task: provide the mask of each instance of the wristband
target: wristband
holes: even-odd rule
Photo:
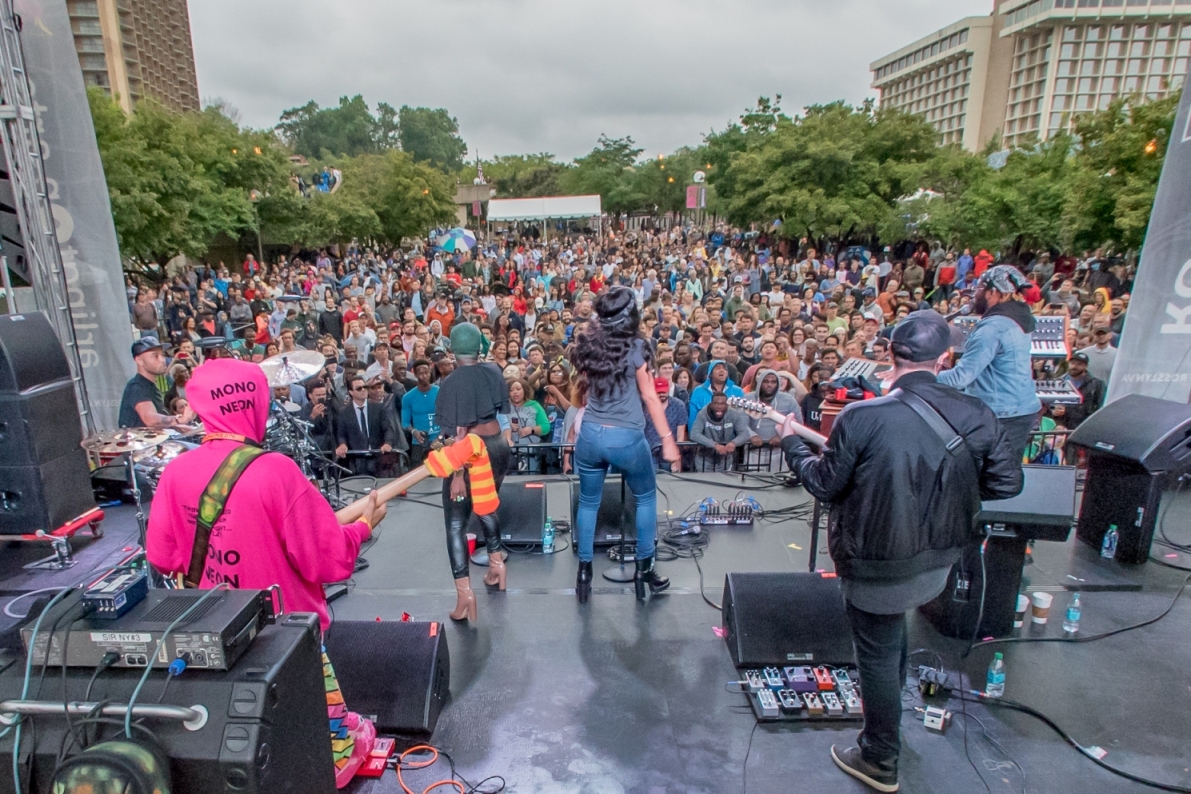
[[[667,438],[672,438],[673,436],[672,432],[668,432],[668,433],[660,437],[663,440]]]

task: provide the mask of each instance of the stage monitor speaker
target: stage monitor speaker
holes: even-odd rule
[[[623,538],[625,543],[636,543],[636,504],[634,496],[625,483],[621,475],[611,473],[605,478],[594,538],[594,546],[598,548],[618,545]],[[571,524],[574,538],[578,538],[577,531],[578,524],[577,515],[580,492],[578,480],[572,480],[570,492],[571,502]],[[578,553],[578,543],[573,543],[573,550]]]
[[[38,386],[19,394],[0,391],[0,460],[6,465],[40,465],[78,450],[83,439],[83,431],[73,384],[68,379]]]
[[[1138,464],[1109,456],[1092,454],[1088,458],[1087,474],[1076,533],[1079,540],[1099,550],[1111,525],[1116,525],[1119,536],[1114,560],[1127,564],[1145,563],[1149,556],[1163,495],[1169,480],[1169,474],[1148,472]]]
[[[1088,449],[1091,453],[1109,456],[1135,464],[1150,473],[1181,473],[1191,467],[1191,406],[1132,393],[1110,403],[1094,413],[1072,433],[1068,443]]]
[[[849,622],[839,581],[834,575],[804,572],[784,573],[728,573],[725,580],[722,609],[722,622],[732,660],[737,668],[792,665],[840,665],[854,663],[854,653]]]
[[[980,551],[984,539],[969,544],[963,551],[960,561],[953,566],[943,592],[934,600],[920,607],[920,611],[932,622],[940,633],[950,637],[969,640],[974,636],[1005,636],[1011,632],[1021,581],[1026,549],[1029,539],[1025,534],[995,534],[989,537],[982,564]],[[979,617],[983,592],[983,617]]]
[[[48,319],[40,312],[0,316],[0,393],[23,393],[42,385],[63,380],[70,381],[71,375],[69,364],[61,344]]]
[[[72,452],[40,465],[0,466],[0,535],[32,534],[40,529],[50,532],[95,507],[95,503],[86,451],[76,447]]]
[[[1076,470],[1073,466],[1026,465],[1022,467],[1024,479],[1023,491],[1017,496],[1008,499],[984,501],[975,519],[976,525],[989,532],[1021,536],[1029,539],[1062,542],[1068,540],[1075,516]]]
[[[324,639],[328,657],[334,667],[345,701],[352,710],[373,720],[380,731],[407,735],[429,735],[433,733],[440,713],[449,696],[449,652],[442,624],[436,622],[366,621],[349,621],[337,620]]]
[[[225,791],[240,794],[332,794],[336,791],[320,650],[318,617],[310,613],[292,613],[265,627],[230,671],[188,670],[165,686],[166,672],[155,670],[141,692],[140,702],[151,704],[164,692],[164,704],[182,706],[202,705],[209,711],[207,724],[192,732],[177,721],[151,718],[147,722],[169,758],[174,794],[208,794]],[[23,792],[46,792],[68,724],[61,714],[32,717],[33,731],[27,721],[18,758]],[[67,668],[66,698],[82,702],[92,679],[90,701],[127,702],[144,671],[112,668],[93,676],[93,669]],[[24,664],[19,662],[0,674],[0,700],[20,699],[24,677]],[[64,699],[59,668],[50,668],[53,672],[31,698],[60,702]],[[98,725],[102,739],[123,735],[123,718],[118,718],[119,725]],[[11,760],[13,733],[0,738],[0,754]],[[13,774],[0,775],[0,794],[14,792]]]
[[[515,545],[541,545],[543,529],[546,517],[546,483],[539,481],[523,481],[519,479],[505,479],[499,491],[500,502],[497,514],[502,542]],[[484,534],[478,517],[473,514],[467,531],[476,535],[479,547],[484,545]]]

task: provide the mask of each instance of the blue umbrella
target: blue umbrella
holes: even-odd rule
[[[476,236],[471,232],[462,228],[453,228],[445,234],[437,239],[436,244],[442,250],[454,253],[464,250],[469,250],[476,245]]]

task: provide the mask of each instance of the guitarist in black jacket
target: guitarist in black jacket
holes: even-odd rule
[[[833,760],[844,771],[880,792],[896,792],[903,690],[908,654],[905,612],[933,600],[943,591],[951,568],[974,535],[973,520],[983,499],[1005,499],[1019,494],[1024,484],[1019,455],[1012,449],[995,415],[982,401],[936,382],[935,376],[952,344],[951,328],[936,311],[910,313],[892,332],[893,391],[886,397],[851,404],[837,418],[821,455],[814,454],[792,431],[792,419],[782,426],[782,447],[792,471],[799,473],[808,492],[831,506],[828,528],[829,550],[841,582],[857,655],[866,721],[857,747],[832,747]]]

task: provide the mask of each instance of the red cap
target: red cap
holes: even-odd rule
[[[656,378],[654,381],[655,391],[660,394],[669,392],[670,385],[670,381],[664,378]]]

